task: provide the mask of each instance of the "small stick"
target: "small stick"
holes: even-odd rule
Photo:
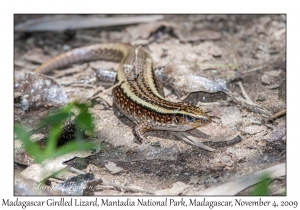
[[[73,167],[70,167],[69,171],[74,172],[78,174],[87,174],[85,173],[84,172]]]
[[[238,82],[238,86],[239,85],[243,95],[247,101],[252,102],[253,104],[253,102],[247,94],[241,82]]]
[[[90,84],[78,84],[74,83],[70,85],[73,87],[86,88],[91,88],[95,89],[95,86]]]
[[[284,109],[276,113],[270,117],[269,116],[268,121],[272,121],[277,118],[281,116],[286,114],[286,109]]]
[[[260,70],[268,66],[269,65],[261,65],[263,66],[259,66],[248,70],[243,72],[243,74],[245,74],[259,70]]]

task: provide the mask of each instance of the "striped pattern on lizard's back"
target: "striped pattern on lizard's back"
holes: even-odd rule
[[[198,127],[211,121],[209,116],[200,108],[185,102],[176,103],[168,101],[164,97],[162,86],[159,81],[155,76],[153,70],[153,63],[150,55],[143,47],[120,43],[103,43],[75,49],[58,56],[45,63],[36,69],[35,72],[49,73],[52,69],[61,67],[68,64],[80,61],[97,60],[97,59],[115,61],[121,61],[117,71],[116,82],[117,85],[113,88],[113,97],[115,106],[127,117],[137,124],[132,131],[136,138],[140,141],[146,140],[143,134],[150,130],[161,130],[184,131]]]

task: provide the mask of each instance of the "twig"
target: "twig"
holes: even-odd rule
[[[157,21],[162,19],[165,17],[162,15],[144,15],[128,17],[124,18],[125,17],[108,17],[86,16],[70,15],[54,15],[42,17],[43,18],[32,19],[22,23],[17,24],[14,29],[16,31],[54,31],[75,30],[91,28],[98,28],[118,26],[122,26],[143,23],[147,23],[153,21]]]
[[[266,123],[267,124],[263,124],[268,128],[269,128],[273,130],[276,128],[270,124]]]
[[[204,63],[197,63],[197,66],[201,68],[201,67],[207,70],[212,69],[225,69],[226,67],[230,69],[231,70],[236,70],[238,68],[238,64],[235,58],[233,59],[233,63],[221,64]]]
[[[264,114],[268,116],[270,116],[272,115],[268,110],[261,106],[257,104],[253,103],[251,99],[249,100],[247,100],[243,98],[236,93],[228,92],[224,92],[224,93],[233,98],[237,101],[241,103],[243,106],[247,107],[252,110],[262,114]]]
[[[86,174],[84,172],[73,167],[71,167],[70,166],[69,171],[74,172],[78,174]]]
[[[269,65],[263,65],[261,66],[260,66],[250,69],[246,71],[243,71],[244,74],[250,73],[255,71],[260,70],[268,66]]]
[[[284,109],[276,113],[270,117],[269,116],[268,121],[272,121],[278,117],[279,117],[286,114],[286,109]]]
[[[71,87],[87,88],[93,88],[94,90],[95,86],[94,85],[88,84],[78,84],[75,83],[71,84]]]
[[[239,85],[243,95],[247,101],[251,102],[252,104],[253,102],[247,94],[241,82],[239,80],[238,85]]]
[[[259,121],[254,120],[250,120],[250,122],[253,124],[260,125],[263,124]]]
[[[201,138],[192,136],[185,132],[169,132],[171,133],[179,138],[184,141],[190,144],[201,148],[205,150],[211,151],[212,152],[216,150],[212,148],[210,148],[210,147],[206,145],[201,142],[202,139]]]

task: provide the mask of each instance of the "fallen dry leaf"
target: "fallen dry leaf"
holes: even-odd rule
[[[124,169],[122,168],[117,166],[115,163],[108,161],[105,165],[106,168],[113,174],[115,174],[120,172]]]
[[[226,86],[226,81],[223,79],[218,79],[214,81],[201,76],[197,75],[197,71],[196,71],[192,68],[190,66],[184,65],[179,62],[175,60],[167,64],[164,70],[164,74],[166,75],[168,83],[172,88],[180,97],[189,95],[190,93],[195,92],[201,91],[211,93],[215,93],[221,91],[229,91]]]
[[[44,180],[56,172],[64,169],[69,166],[63,164],[63,162],[70,160],[76,157],[84,158],[89,156],[95,154],[100,151],[100,144],[96,144],[98,145],[88,151],[79,151],[66,154],[53,159],[48,159],[39,164],[34,164],[28,167],[20,173],[23,177],[28,179],[32,179],[37,182],[40,182]]]

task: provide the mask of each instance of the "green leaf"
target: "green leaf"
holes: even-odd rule
[[[267,196],[271,194],[269,194],[269,190],[268,188],[270,179],[269,175],[263,175],[260,179],[261,181],[256,185],[255,185],[253,190],[250,194],[250,195],[257,196]]]
[[[55,113],[50,114],[43,119],[42,118],[41,122],[43,125],[47,125],[49,126],[58,124],[64,121],[70,117],[72,113],[71,112],[71,108],[72,110],[73,106],[72,104],[68,104],[59,111]]]
[[[91,114],[87,112],[83,112],[81,113],[75,118],[75,122],[78,126],[79,127],[84,129],[90,132],[92,132],[94,128],[94,126],[93,119]]]
[[[45,158],[51,158],[55,152],[56,147],[58,139],[62,131],[62,122],[61,122],[56,125],[53,125],[48,137],[47,143],[45,149]]]
[[[49,126],[50,129],[45,149],[42,150],[38,144],[31,141],[29,131],[28,133],[24,127],[17,125],[15,127],[15,132],[17,136],[23,143],[26,149],[35,160],[38,164],[48,158],[51,158],[66,154],[70,152],[79,151],[90,149],[95,147],[95,144],[90,142],[79,141],[83,139],[84,135],[83,131],[87,131],[92,135],[94,127],[93,119],[92,115],[89,113],[88,106],[85,104],[77,102],[73,102],[61,108],[60,111],[50,114],[41,120],[40,124],[44,126]],[[57,148],[57,142],[62,132],[64,122],[71,117],[73,113],[71,112],[73,108],[77,108],[79,112],[78,116],[75,119],[76,131],[75,140],[63,146],[64,147]]]
[[[73,105],[76,107],[82,112],[86,111],[87,113],[88,109],[88,106],[87,105],[83,103],[73,102]]]
[[[91,150],[96,147],[96,144],[92,142],[76,141],[72,141],[74,142],[70,142],[63,146],[59,148],[55,151],[55,155],[56,157],[59,156],[76,151],[82,151]]]
[[[43,152],[37,143],[35,143],[32,141],[31,141],[29,132],[23,127],[19,125],[15,125],[14,127],[16,136],[17,136],[19,140],[23,143],[25,148],[30,156],[38,163],[42,162],[44,160],[44,156]]]

